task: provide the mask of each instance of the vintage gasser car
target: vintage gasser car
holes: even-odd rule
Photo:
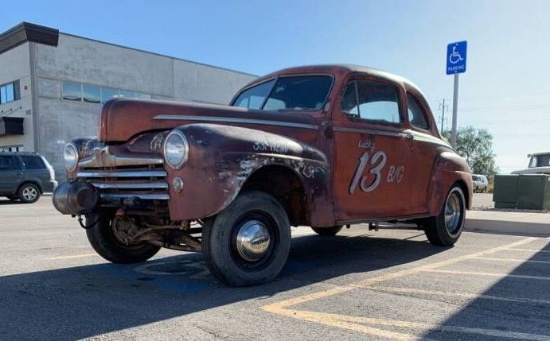
[[[472,179],[467,163],[441,138],[425,98],[415,86],[403,78],[382,71],[356,66],[331,65],[292,68],[259,78],[239,92],[228,106],[118,99],[107,102],[100,113],[97,139],[76,139],[67,145],[64,152],[69,181],[58,187],[53,197],[54,206],[62,213],[78,216],[92,246],[103,258],[116,263],[142,262],[150,258],[162,247],[187,251],[203,251],[207,265],[217,279],[233,286],[253,285],[273,280],[285,265],[291,242],[290,226],[309,225],[319,235],[336,235],[344,225],[390,221],[415,222],[433,245],[452,246],[461,234],[472,197]]]

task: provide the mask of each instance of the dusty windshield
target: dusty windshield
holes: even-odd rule
[[[268,110],[317,110],[322,108],[327,98],[333,82],[332,76],[326,75],[312,75],[308,76],[294,76],[280,77],[260,84],[245,90],[233,101],[232,106],[244,107],[244,108]]]

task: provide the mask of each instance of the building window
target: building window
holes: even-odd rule
[[[123,97],[128,98],[150,99],[152,95],[133,91],[109,88],[85,84],[69,82],[63,82],[62,87],[63,91],[62,95],[62,99],[68,101],[73,101],[91,103],[104,103],[111,99]]]
[[[118,97],[118,90],[109,88],[102,88],[102,103],[104,103],[109,100]]]
[[[18,80],[13,82],[5,84],[0,86],[0,104],[3,104],[15,101],[20,99],[20,91],[19,82]]]
[[[87,85],[83,85],[83,101],[89,103],[101,103],[101,88],[97,86]]]
[[[25,148],[21,145],[17,145],[19,146],[1,146],[0,149],[1,152],[14,152],[23,151],[24,149]]]
[[[82,101],[82,85],[77,83],[65,82],[63,84],[63,100],[72,101]]]

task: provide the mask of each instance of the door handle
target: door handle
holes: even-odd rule
[[[404,135],[405,139],[410,140],[414,140],[414,135],[411,133],[404,133]]]

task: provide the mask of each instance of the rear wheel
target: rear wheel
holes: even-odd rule
[[[425,219],[422,223],[426,235],[428,239],[432,244],[442,246],[451,246],[458,240],[463,230],[465,221],[466,209],[465,198],[462,189],[458,186],[453,186],[449,192],[442,210],[439,215]]]
[[[87,224],[93,224],[86,231],[87,236],[90,243],[94,250],[103,258],[114,263],[123,263],[121,264],[143,262],[154,256],[159,251],[160,247],[143,242],[129,242],[124,240],[124,236],[120,230],[124,222],[114,217],[107,214],[101,215],[95,214],[87,215]]]
[[[36,184],[30,183],[24,183],[26,184],[22,184],[18,191],[17,196],[23,203],[33,203],[37,201],[40,197],[40,190]]]
[[[331,226],[333,227],[323,228],[318,228],[312,227],[312,230],[316,233],[321,236],[334,236],[339,232],[342,230],[343,226]]]
[[[286,213],[280,203],[274,197],[262,192],[245,192],[237,197],[232,203],[212,220],[207,221],[203,229],[202,244],[206,262],[213,275],[219,280],[229,285],[236,286],[247,286],[259,284],[271,281],[279,274],[286,262],[289,253],[291,237],[289,220]]]

